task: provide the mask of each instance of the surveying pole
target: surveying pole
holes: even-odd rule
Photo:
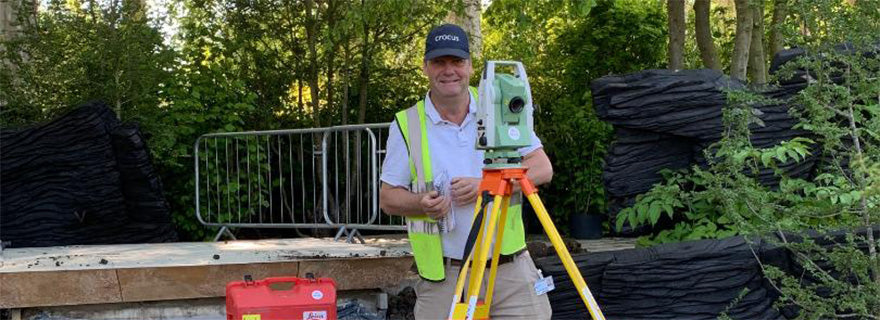
[[[484,166],[474,213],[474,220],[463,255],[464,262],[457,280],[448,319],[453,320],[489,319],[489,312],[492,301],[498,264],[508,208],[515,184],[519,185],[530,203],[584,303],[593,319],[604,320],[604,316],[564,243],[541,200],[534,185],[527,177],[527,169],[521,165],[522,157],[516,149],[531,145],[531,133],[533,129],[533,110],[530,86],[522,63],[513,61],[488,61],[482,75],[479,90],[477,121],[478,128],[476,148],[484,151]],[[488,259],[489,249],[493,239],[497,239],[493,246],[485,299],[480,302],[479,294]],[[511,66],[514,70],[513,74],[495,73],[496,65]],[[467,279],[467,299],[462,302],[465,279]],[[486,208],[491,201],[492,209],[487,213]]]

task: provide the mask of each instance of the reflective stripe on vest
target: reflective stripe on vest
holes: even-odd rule
[[[421,193],[433,190],[433,178],[428,141],[425,105],[425,101],[419,101],[415,106],[399,112],[395,115],[398,126],[406,144],[409,156],[409,164],[412,178],[410,190],[415,193]],[[435,221],[425,216],[406,217],[408,235],[419,274],[422,278],[432,281],[443,281],[445,277],[442,244],[439,227]],[[512,254],[525,248],[524,230],[521,215],[522,194],[518,193],[511,197],[503,236],[501,254]],[[468,87],[475,100],[479,96],[475,87]]]

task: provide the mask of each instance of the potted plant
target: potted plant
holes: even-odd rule
[[[601,176],[601,166],[594,163],[596,153],[597,149],[604,148],[601,141],[593,141],[593,146],[583,150],[589,152],[589,156],[581,159],[580,168],[575,174],[574,183],[572,187],[572,192],[574,196],[574,210],[569,217],[569,228],[571,236],[576,239],[598,239],[602,237],[602,226],[604,219],[601,209],[604,203],[603,199],[597,199],[599,196],[604,195],[604,189],[601,185],[597,184],[596,178]]]

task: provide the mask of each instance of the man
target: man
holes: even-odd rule
[[[416,287],[417,300],[415,311],[415,319],[447,319],[463,257],[465,243],[474,218],[473,214],[483,167],[483,152],[475,149],[477,100],[476,89],[467,85],[473,71],[470,58],[467,34],[458,26],[446,24],[432,29],[427,36],[423,70],[430,83],[430,89],[424,99],[411,108],[398,113],[390,129],[381,179],[380,206],[387,214],[405,216],[408,222],[408,233],[421,279]],[[551,311],[546,294],[537,296],[534,285],[540,277],[525,247],[521,214],[518,205],[509,209],[490,314],[492,319],[550,319]],[[524,157],[523,165],[529,168],[528,175],[536,186],[550,182],[553,173],[551,164],[537,136],[532,132],[533,145],[519,150]],[[445,189],[433,183],[450,176],[447,194],[439,194]],[[443,218],[453,220],[451,230],[440,227]],[[482,287],[484,292],[487,282],[484,278]]]

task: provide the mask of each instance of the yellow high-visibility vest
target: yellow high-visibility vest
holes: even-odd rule
[[[427,132],[425,105],[425,101],[420,101],[414,106],[399,112],[395,115],[397,124],[406,144],[409,156],[409,165],[411,172],[411,182],[410,191],[417,193],[433,191],[433,178]],[[445,277],[442,244],[439,226],[435,220],[424,215],[406,217],[408,235],[419,274],[422,278],[431,281],[444,281]],[[502,241],[501,254],[513,254],[525,248],[525,237],[523,224],[521,216],[521,193],[511,197],[511,204],[509,208]],[[475,99],[479,96],[475,87],[469,87],[470,92]],[[418,126],[411,126],[418,122]]]

